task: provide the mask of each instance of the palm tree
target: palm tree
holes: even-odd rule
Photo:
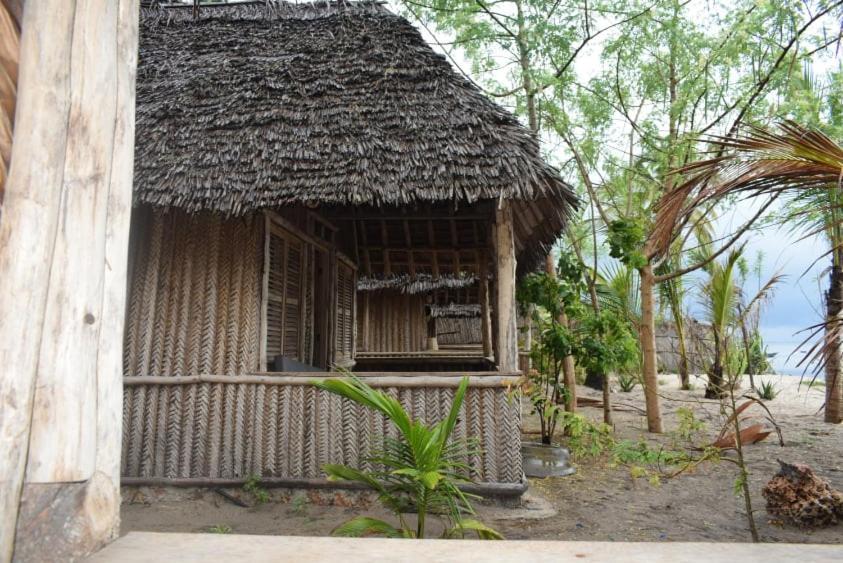
[[[809,360],[824,369],[826,377],[825,421],[833,423],[843,422],[841,394],[841,340],[843,321],[843,211],[843,148],[820,131],[807,128],[790,121],[784,121],[773,131],[752,126],[746,134],[713,140],[716,157],[686,166],[679,171],[689,179],[663,198],[657,228],[658,243],[666,248],[675,237],[676,226],[686,222],[691,213],[712,200],[736,193],[777,197],[783,194],[791,199],[791,212],[787,218],[792,225],[808,234],[824,234],[827,240],[832,261],[825,299],[826,317],[820,328],[824,331],[823,343]]]

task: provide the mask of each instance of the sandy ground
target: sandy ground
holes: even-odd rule
[[[577,475],[532,481],[522,508],[478,505],[479,517],[511,539],[622,541],[750,541],[742,498],[732,492],[737,467],[730,463],[708,464],[653,487],[646,479],[633,479],[627,466],[613,467],[606,456],[576,460]],[[819,530],[807,531],[781,525],[768,519],[760,489],[778,469],[777,459],[808,464],[837,488],[843,491],[843,426],[825,425],[818,412],[823,400],[823,388],[800,387],[797,377],[763,376],[774,380],[781,394],[767,403],[783,432],[785,445],[781,448],[774,434],[764,442],[746,447],[757,526],[764,541],[785,542],[843,543],[843,524]],[[375,506],[357,509],[313,504],[303,493],[285,502],[272,502],[247,508],[239,507],[210,492],[193,499],[147,503],[128,498],[122,508],[122,534],[133,530],[156,531],[209,532],[214,529],[247,534],[328,535],[335,526],[360,513],[389,520],[390,516]],[[617,439],[647,440],[655,446],[673,444],[677,408],[688,407],[707,425],[695,442],[702,443],[715,437],[724,419],[718,403],[702,399],[703,380],[696,380],[694,391],[679,391],[676,376],[660,376],[666,435],[648,435],[643,414],[643,393],[639,387],[627,394],[615,390],[612,397],[617,406],[626,410],[614,412]],[[525,417],[525,439],[536,438],[530,433],[537,429],[537,420]],[[581,412],[598,421],[602,415],[600,409],[586,408]],[[580,395],[599,398],[599,393],[583,388]]]

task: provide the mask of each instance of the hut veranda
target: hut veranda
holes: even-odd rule
[[[461,375],[470,375],[470,387],[456,435],[479,438],[483,453],[470,460],[473,476],[490,494],[522,493],[519,405],[507,398],[506,386],[518,374],[515,281],[540,263],[561,230],[576,199],[555,170],[540,159],[536,140],[507,112],[490,101],[428,46],[412,24],[375,2],[261,3],[200,8],[143,7],[137,77],[135,168],[123,382],[122,484],[231,485],[256,474],[265,483],[295,487],[324,485],[322,465],[331,461],[361,466],[378,439],[391,431],[382,418],[311,386],[311,381],[345,368],[395,396],[414,416],[436,421],[446,413]]]

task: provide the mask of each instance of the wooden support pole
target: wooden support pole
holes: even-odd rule
[[[481,254],[479,268],[479,273],[480,277],[479,284],[479,297],[481,308],[481,331],[483,351],[483,356],[489,358],[493,357],[489,293],[488,266],[488,256],[485,254]]]
[[[431,351],[435,351],[439,349],[436,328],[436,319],[432,315],[428,315],[427,324],[427,350]]]
[[[515,294],[516,286],[516,264],[512,213],[510,203],[503,201],[496,211],[495,217],[496,295],[497,338],[498,369],[505,371],[512,371],[518,368],[517,320]]]
[[[0,559],[41,560],[79,559],[116,536],[119,517],[119,478],[122,407],[122,347],[132,183],[138,16],[138,0],[79,0],[59,3],[28,2],[23,17],[15,135],[0,231],[0,319],[0,444]]]

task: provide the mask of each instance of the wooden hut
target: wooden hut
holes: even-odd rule
[[[412,25],[375,2],[257,3],[234,6],[142,9],[137,84],[137,128],[129,294],[125,337],[122,478],[123,484],[234,484],[253,474],[270,484],[310,486],[323,484],[322,464],[332,461],[362,466],[377,440],[390,431],[382,418],[309,385],[315,377],[336,376],[336,366],[353,369],[373,386],[387,389],[418,417],[437,421],[449,406],[460,375],[470,375],[471,384],[456,435],[480,439],[483,452],[470,460],[473,475],[489,493],[522,492],[518,406],[506,398],[506,384],[518,374],[514,279],[539,263],[560,232],[575,198],[554,169],[540,159],[534,137],[433,51]],[[470,311],[480,335],[475,351],[428,351],[428,321],[453,303]]]

